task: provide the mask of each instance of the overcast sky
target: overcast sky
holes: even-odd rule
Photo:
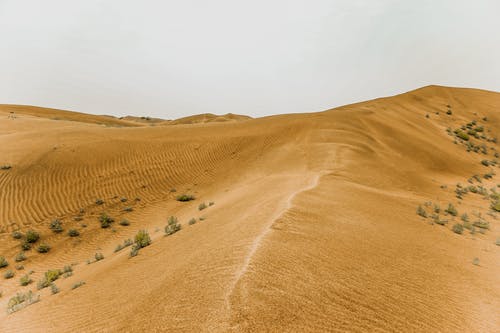
[[[205,112],[221,114],[230,112],[255,116],[283,113],[318,111],[341,105],[406,91],[430,84],[473,87],[500,91],[500,0],[209,0],[0,0],[0,103],[27,104],[59,108],[97,114],[146,115],[170,119]]]

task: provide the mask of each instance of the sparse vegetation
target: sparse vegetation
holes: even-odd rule
[[[48,244],[44,243],[38,246],[37,251],[40,253],[47,253],[49,252],[51,248]]]
[[[4,274],[4,278],[6,279],[10,279],[14,277],[15,276],[15,272],[11,270],[7,270]]]
[[[34,243],[38,241],[40,237],[39,233],[33,230],[28,230],[26,233],[26,242],[29,243]]]
[[[68,232],[68,236],[72,237],[76,237],[80,235],[79,231],[75,229],[70,229]]]
[[[178,221],[177,217],[174,216],[170,216],[172,217],[169,217],[167,226],[165,226],[165,234],[168,235],[166,236],[171,235],[181,230],[181,224],[178,223]]]
[[[452,230],[454,233],[461,234],[463,233],[463,230],[464,228],[462,224],[461,224],[458,223],[453,225]]]
[[[105,213],[102,213],[99,218],[99,220],[101,224],[101,228],[106,228],[110,227],[111,223],[115,222],[114,221],[114,219],[110,217]]]
[[[26,286],[32,283],[33,282],[31,278],[28,274],[25,275],[20,278],[20,285],[22,286]]]
[[[20,262],[26,260],[27,258],[24,252],[23,251],[19,253],[18,253],[15,258],[16,263],[17,262]]]
[[[10,299],[7,306],[7,311],[9,314],[18,311],[27,306],[35,303],[39,301],[40,298],[39,295],[34,295],[32,291],[28,291],[27,293],[19,293],[15,296]]]
[[[71,289],[73,290],[80,287],[84,285],[85,283],[84,281],[80,281],[72,285]]]
[[[14,231],[12,234],[12,238],[15,239],[20,239],[24,236],[23,235],[22,233],[18,231]]]
[[[195,197],[192,195],[187,194],[183,194],[176,197],[177,202],[178,201],[185,202],[193,200],[195,200]]]
[[[6,257],[0,256],[0,268],[7,267],[9,265],[7,260],[4,258]]]
[[[64,230],[62,226],[62,222],[58,219],[54,219],[50,224],[49,228],[55,233],[60,233]]]

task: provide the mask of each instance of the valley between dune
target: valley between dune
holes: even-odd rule
[[[500,257],[498,212],[493,208],[500,197],[496,137],[500,128],[500,93],[471,89],[430,86],[403,94],[314,113],[280,115],[254,119],[238,115],[190,117],[175,121],[86,115],[74,112],[23,106],[0,105],[0,165],[11,166],[0,171],[0,253],[9,263],[0,270],[0,332],[475,332],[498,332],[500,328]],[[50,288],[36,288],[46,271],[69,265],[73,274],[53,281],[61,291],[52,295]],[[152,242],[130,258],[130,246],[115,252],[116,245],[133,238],[139,230],[147,230]],[[15,262],[24,238],[14,239],[13,232],[24,234],[35,229],[41,237],[22,262]],[[30,290],[41,299],[8,314],[10,298]],[[168,237],[163,231],[170,216],[176,216],[183,228]],[[102,228],[99,219],[103,212],[115,219],[110,227]],[[54,218],[60,220],[65,231],[56,234],[49,227]],[[194,195],[193,201],[182,202],[175,199],[182,194]],[[42,243],[50,244],[50,252],[38,253],[36,249]],[[23,287],[19,279],[28,273],[33,282]],[[462,233],[453,232],[455,224],[462,224]],[[67,236],[70,229],[78,230],[78,237]],[[102,252],[104,259],[95,262],[94,254]],[[8,269],[14,272],[14,278],[3,278]],[[118,224],[125,218],[129,226]]]

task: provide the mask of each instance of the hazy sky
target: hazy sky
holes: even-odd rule
[[[200,113],[237,113],[255,116],[282,113],[318,111],[349,103],[402,92],[430,84],[474,87],[500,91],[500,0],[488,0],[209,0],[0,0],[0,103],[32,104],[98,114],[124,115],[129,114],[171,118]]]

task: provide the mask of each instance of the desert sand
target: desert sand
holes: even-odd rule
[[[495,154],[500,148],[495,139],[500,129],[500,93],[471,89],[430,86],[400,95],[354,104],[322,112],[280,115],[255,119],[234,115],[199,115],[171,121],[133,117],[116,118],[34,107],[0,105],[0,165],[11,166],[0,171],[0,253],[10,264],[0,270],[0,332],[240,332],[500,332],[500,247],[496,243],[500,235],[499,215],[491,208],[499,179]],[[142,229],[148,230],[152,243],[130,258],[130,247],[114,253],[115,247]],[[72,264],[73,274],[55,281],[60,293],[51,294],[51,288],[36,288],[48,269],[59,269]],[[23,238],[13,239],[13,232],[25,233],[32,228],[42,236],[25,255],[27,260],[16,262]],[[41,299],[12,313],[6,312],[13,295],[30,290]],[[167,237],[163,231],[170,216],[176,216],[183,229]],[[476,120],[467,141],[453,131]],[[98,217],[104,212],[116,220],[107,228],[102,228]],[[60,220],[64,231],[56,234],[48,227],[55,218]],[[175,200],[179,194],[192,194],[196,200],[185,202]],[[38,253],[36,247],[44,242],[52,247],[48,253]],[[21,287],[20,278],[28,273],[33,282]],[[457,216],[444,212],[450,203],[458,210]],[[456,223],[466,227],[461,234],[451,231]],[[415,213],[418,206],[427,212],[427,219]],[[77,229],[80,236],[68,237],[69,229]],[[487,147],[475,152],[470,142]],[[95,253],[102,253],[105,259],[94,262]],[[14,272],[14,278],[3,278],[8,269]],[[119,224],[123,218],[131,222],[127,227]],[[209,207],[199,211],[202,202]],[[467,213],[470,223],[461,219]],[[80,280],[86,283],[72,289]]]

